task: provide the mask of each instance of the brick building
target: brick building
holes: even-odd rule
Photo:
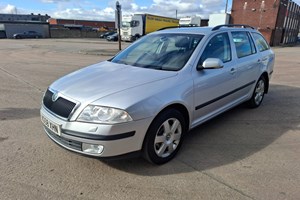
[[[109,29],[115,29],[115,22],[113,21],[100,21],[84,20],[66,19],[59,19],[51,18],[47,21],[51,24],[49,25],[64,25],[71,26],[69,25],[81,26],[95,28],[101,29],[100,28],[106,27]]]
[[[300,6],[290,0],[233,0],[232,7],[231,15],[231,19],[230,23],[237,24],[247,24],[252,26],[258,29],[265,37],[272,46],[296,43],[299,31],[300,25]]]

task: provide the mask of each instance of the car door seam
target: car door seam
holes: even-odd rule
[[[231,91],[216,98],[204,103],[199,105],[195,107],[195,110],[198,110],[213,103],[222,99],[234,93],[238,92],[238,91],[243,89],[255,83],[257,81],[252,81],[242,86]]]

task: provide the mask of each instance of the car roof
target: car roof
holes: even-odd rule
[[[155,33],[175,33],[194,34],[198,34],[207,35],[220,31],[236,31],[247,30],[256,31],[254,28],[247,25],[236,25],[242,27],[236,27],[235,25],[229,26],[231,25],[219,25],[221,26],[211,27],[173,27],[160,30]]]
[[[206,35],[210,33],[212,29],[212,27],[183,27],[185,28],[179,27],[177,28],[173,27],[175,28],[166,29],[158,31],[157,34],[158,32],[161,33],[177,33],[194,34],[202,34]]]

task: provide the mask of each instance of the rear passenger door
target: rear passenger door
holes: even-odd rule
[[[236,93],[239,97],[242,100],[248,97],[252,93],[252,89],[256,82],[259,77],[260,69],[260,64],[261,60],[258,53],[253,40],[249,32],[247,31],[233,31],[231,32],[233,43],[234,43],[234,47],[236,51],[234,51],[233,57],[235,57],[236,82],[236,86],[237,90]]]
[[[270,48],[270,47],[262,35],[256,32],[252,32],[252,35],[258,51],[260,55],[261,67],[262,69],[266,69],[270,76],[273,72],[273,69],[275,56],[273,52]]]

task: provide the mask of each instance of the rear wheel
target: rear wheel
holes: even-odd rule
[[[266,79],[262,76],[261,76],[256,85],[253,93],[251,98],[248,102],[248,104],[250,108],[254,108],[259,107],[263,100],[264,96],[264,95],[266,92],[266,84],[267,86]]]
[[[152,163],[157,164],[163,164],[171,160],[176,154],[180,148],[182,141],[183,136],[186,130],[186,125],[183,117],[181,113],[174,109],[170,109],[163,112],[156,117],[150,126],[147,132],[144,143],[143,148],[143,157]]]

